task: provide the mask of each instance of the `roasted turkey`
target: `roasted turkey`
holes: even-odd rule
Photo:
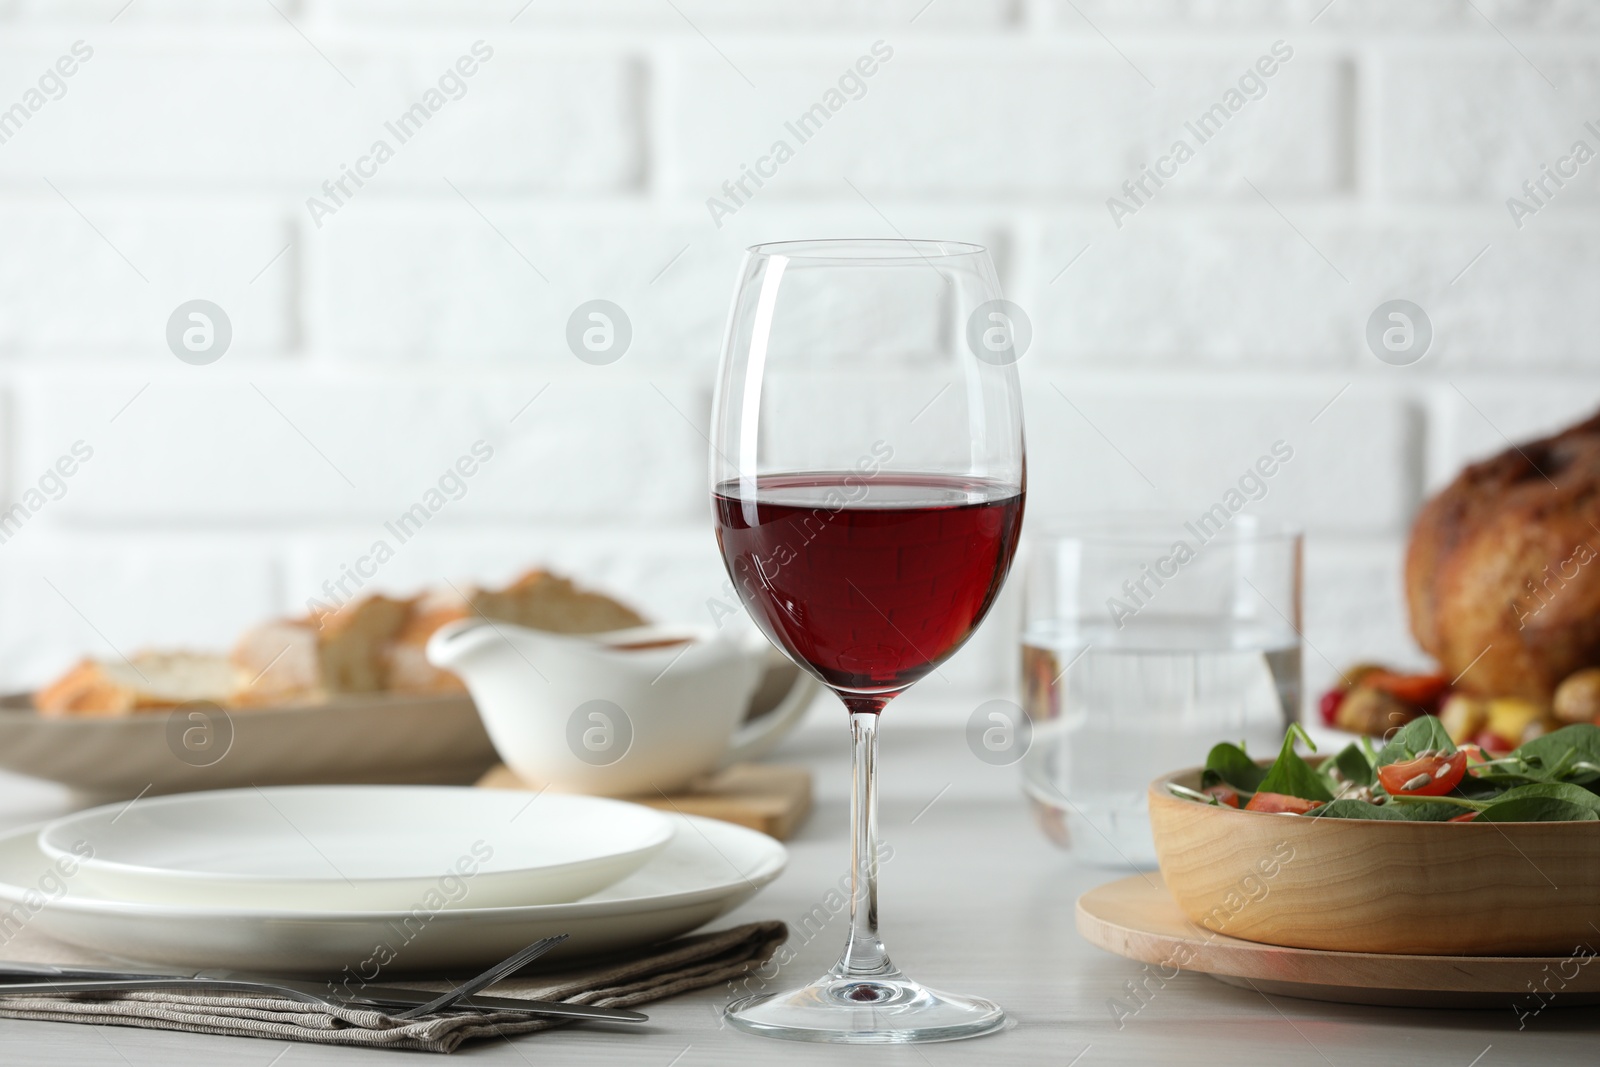
[[[1469,467],[1421,509],[1410,536],[1405,576],[1412,631],[1422,648],[1432,655],[1460,689],[1485,697],[1517,697],[1547,703],[1562,680],[1578,669],[1600,665],[1600,505],[1600,418],[1600,414],[1547,438],[1519,445]]]

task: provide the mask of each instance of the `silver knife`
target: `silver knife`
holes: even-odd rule
[[[83,992],[158,990],[276,994],[288,999],[331,1006],[410,1007],[428,1003],[439,996],[438,992],[393,986],[370,987],[344,998],[329,991],[326,983],[277,978],[265,979],[172,974],[142,974],[42,965],[0,964],[0,995],[42,995]],[[641,1022],[649,1018],[642,1013],[599,1006],[476,995],[459,1001],[458,1006],[480,1010],[610,1021]]]

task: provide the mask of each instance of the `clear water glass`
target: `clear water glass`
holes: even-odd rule
[[[1050,525],[1032,540],[1026,572],[1022,656],[1023,705],[1032,722],[1032,743],[1023,761],[1025,789],[1045,834],[1087,862],[1102,866],[1148,868],[1156,863],[1148,816],[1147,787],[1158,775],[1202,763],[1209,747],[1222,740],[1242,742],[1254,756],[1274,753],[1288,724],[1298,720],[1302,698],[1301,647],[1302,537],[1293,528],[1238,514],[1224,521],[1143,515],[1081,519]]]

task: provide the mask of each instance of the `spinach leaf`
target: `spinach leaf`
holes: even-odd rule
[[[1525,796],[1491,804],[1484,809],[1480,817],[1480,821],[1501,822],[1588,821],[1594,821],[1598,817],[1594,809],[1565,800],[1546,796]]]
[[[1378,805],[1365,801],[1353,799],[1340,799],[1307,814],[1311,817],[1396,821],[1418,821],[1443,822],[1453,817],[1468,813],[1469,809],[1449,803],[1433,801],[1415,803]]]
[[[1208,755],[1202,779],[1202,787],[1221,782],[1248,793],[1256,792],[1267,771],[1250,758],[1242,746],[1224,742],[1213,747]]]
[[[1502,764],[1496,766],[1484,767],[1477,770],[1474,776],[1479,783],[1487,784],[1497,790],[1506,789],[1519,785],[1555,782],[1557,778],[1524,764],[1514,766]],[[1467,787],[1464,779],[1462,788],[1465,792]]]
[[[1574,763],[1583,762],[1600,767],[1600,729],[1591,723],[1569,725],[1528,741],[1513,752],[1510,757],[1522,761],[1526,768],[1510,768],[1515,772],[1526,772],[1526,776],[1545,780],[1592,781],[1600,777],[1600,772],[1586,768],[1574,768]]]
[[[1399,811],[1396,806],[1380,806],[1366,801],[1353,799],[1339,799],[1307,813],[1307,817],[1316,818],[1401,821],[1407,821],[1407,816]]]
[[[1371,786],[1375,781],[1375,771],[1367,755],[1358,743],[1353,742],[1335,756],[1332,762],[1347,781],[1353,782],[1364,786]]]
[[[1486,780],[1469,774],[1451,791],[1450,796],[1473,801],[1493,802],[1512,785],[1522,783],[1510,781]]]
[[[1600,796],[1572,783],[1551,782],[1522,785],[1501,793],[1480,794],[1476,797],[1420,798],[1401,796],[1392,799],[1389,806],[1398,808],[1417,821],[1435,821],[1472,811],[1483,813],[1493,807],[1501,811],[1495,821],[1542,821],[1537,815],[1531,817],[1526,813],[1540,810],[1544,802],[1557,802],[1568,807],[1558,809],[1565,812],[1570,808],[1584,809],[1600,819]],[[1583,820],[1583,816],[1572,816],[1560,816]]]
[[[1443,822],[1455,817],[1467,814],[1473,809],[1461,805],[1431,798],[1396,804],[1392,802],[1385,807],[1392,807],[1409,821]]]
[[[1295,752],[1295,741],[1301,738],[1315,752],[1315,746],[1299,725],[1294,723],[1286,734],[1280,754],[1259,784],[1256,792],[1273,792],[1326,803],[1334,799],[1323,779]]]
[[[1550,782],[1525,785],[1514,788],[1492,799],[1487,806],[1491,807],[1520,800],[1539,798],[1557,800],[1590,810],[1596,817],[1600,817],[1600,796],[1578,785],[1562,782]]]
[[[1431,715],[1422,715],[1403,726],[1392,736],[1379,752],[1376,758],[1376,766],[1380,767],[1414,758],[1420,751],[1431,750],[1451,755],[1456,749],[1438,718]]]

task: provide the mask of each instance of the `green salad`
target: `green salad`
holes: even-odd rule
[[[1600,819],[1600,729],[1591,724],[1570,725],[1530,740],[1505,757],[1489,758],[1474,745],[1455,746],[1436,717],[1424,715],[1396,731],[1380,748],[1365,737],[1314,766],[1297,752],[1299,742],[1314,753],[1316,747],[1299,725],[1291,726],[1275,759],[1264,767],[1249,756],[1242,744],[1218,743],[1207,756],[1200,791],[1169,783],[1172,793],[1206,804],[1318,818],[1452,822],[1482,821],[1495,822],[1586,821]]]

